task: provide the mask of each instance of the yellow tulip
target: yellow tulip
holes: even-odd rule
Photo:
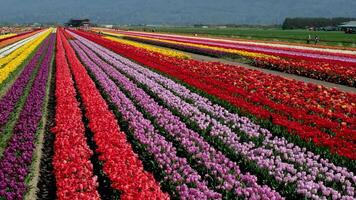
[[[24,61],[28,59],[31,54],[43,41],[46,37],[48,37],[52,30],[53,29],[49,29],[45,31],[41,34],[41,35],[32,41],[23,46],[22,46],[20,51],[15,54],[18,56],[12,58],[8,63],[1,68],[0,69],[0,86],[11,74],[11,73],[15,71]],[[20,49],[16,50],[17,51]]]
[[[0,59],[0,67],[2,67],[14,59],[18,56],[28,48],[34,43],[36,39],[33,39],[33,40],[27,43],[14,51],[5,57],[1,58]]]
[[[118,38],[109,36],[104,37],[106,38],[113,41],[118,42],[123,44],[132,46],[144,49],[149,51],[159,53],[168,56],[173,57],[186,59],[191,57],[183,53],[168,49],[158,48],[160,47],[155,47],[151,45],[144,44],[137,42],[132,41]]]
[[[130,34],[130,37],[154,41],[158,41],[167,43],[172,44],[176,44],[188,46],[201,48],[214,50],[239,55],[244,57],[255,58],[268,58],[279,59],[278,57],[274,56],[272,56],[260,53],[256,53],[247,51],[233,49],[220,47],[209,46],[207,45],[195,44],[187,42],[178,42],[169,40],[152,38],[145,37],[139,36],[131,36]],[[119,36],[123,36],[125,35],[119,34],[117,34],[109,32],[102,32],[108,35]]]
[[[0,39],[4,39],[15,35],[17,34],[9,33],[11,34],[1,35],[0,34]]]

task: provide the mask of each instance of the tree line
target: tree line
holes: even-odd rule
[[[337,26],[344,22],[355,20],[355,18],[338,17],[334,18],[301,18],[297,17],[299,18],[286,18],[283,23],[282,26],[283,29],[302,29],[312,27],[318,28],[322,27],[331,26]]]

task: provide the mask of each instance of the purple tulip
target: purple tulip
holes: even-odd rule
[[[14,109],[16,104],[22,95],[30,79],[33,72],[37,65],[42,54],[44,54],[45,50],[48,45],[49,41],[48,37],[41,45],[34,56],[32,58],[20,75],[7,92],[1,99],[0,102],[0,132],[1,134],[1,129],[8,121],[11,113]]]
[[[249,194],[245,197],[251,197],[252,193],[260,197],[264,197],[266,193],[272,192],[277,199],[281,199],[280,195],[266,186],[261,186],[257,184],[257,179],[249,174],[243,175],[236,164],[227,159],[221,152],[217,151],[206,142],[195,132],[187,128],[184,123],[180,121],[178,117],[174,116],[170,111],[160,106],[142,90],[138,88],[129,80],[125,77],[121,75],[115,70],[99,58],[94,61],[101,64],[97,64],[92,61],[94,54],[90,54],[89,58],[84,52],[78,46],[76,42],[72,42],[72,44],[83,61],[92,73],[101,75],[96,75],[97,79],[103,78],[110,80],[109,76],[100,69],[101,67],[107,73],[112,75],[114,79],[120,83],[133,97],[146,111],[156,118],[156,122],[180,142],[183,147],[202,165],[211,170],[211,174],[216,178],[220,178],[224,183],[219,186],[220,189],[230,190],[234,192],[233,188],[237,188],[242,187],[243,191],[249,190],[253,192],[249,193],[244,193],[243,195]],[[114,85],[111,88],[113,92],[122,94],[118,86]],[[199,150],[195,152],[194,147]],[[243,183],[238,180],[243,179]],[[243,188],[242,185],[246,185]]]
[[[276,180],[280,182],[297,184],[297,193],[304,195],[305,188],[303,184],[307,181],[312,182],[315,186],[306,189],[308,193],[316,195],[322,193],[322,189],[342,196],[346,198],[354,195],[354,187],[342,187],[342,190],[338,191],[334,188],[326,187],[324,181],[330,182],[336,181],[344,185],[351,185],[355,186],[355,175],[345,168],[336,166],[325,159],[293,144],[287,142],[284,138],[274,137],[268,130],[260,128],[258,125],[254,124],[246,117],[241,117],[226,110],[220,106],[212,103],[207,99],[189,91],[188,89],[170,80],[108,50],[75,34],[72,34],[79,40],[73,43],[83,49],[93,61],[91,64],[100,66],[108,74],[115,79],[122,75],[120,70],[135,80],[145,85],[162,100],[166,104],[179,110],[182,115],[197,123],[202,130],[211,125],[212,130],[209,134],[213,137],[220,138],[227,146],[251,160],[257,162],[258,166],[269,170]],[[257,147],[251,142],[241,142],[237,134],[233,129],[238,129],[247,134],[250,138],[261,137],[264,139],[262,146]],[[192,146],[188,146],[188,152],[196,153],[197,149]],[[298,167],[305,165],[305,170]],[[186,102],[185,99],[189,99],[191,103]],[[279,152],[276,157],[274,152]],[[322,179],[318,177],[326,177]]]
[[[153,155],[160,168],[164,171],[166,175],[165,179],[171,181],[176,187],[176,189],[182,199],[221,199],[221,194],[214,192],[208,188],[206,183],[195,170],[191,168],[186,159],[178,157],[175,147],[162,136],[158,132],[154,127],[149,120],[145,119],[142,113],[139,112],[131,101],[119,90],[114,82],[108,78],[108,76],[91,62],[89,58],[85,55],[83,51],[78,51],[79,56],[91,67],[90,71],[94,74],[97,80],[109,97],[111,102],[116,105],[124,120],[128,122],[130,130],[132,130],[135,137],[139,142],[145,146],[147,151]],[[196,187],[188,186],[189,185],[193,185]]]
[[[38,72],[36,76],[29,94],[25,102],[25,104],[15,125],[12,135],[4,152],[4,154],[0,163],[0,198],[3,197],[8,200],[17,199],[22,199],[27,189],[24,181],[29,172],[29,168],[32,162],[32,157],[35,146],[36,134],[38,126],[42,117],[42,112],[43,104],[45,99],[47,82],[48,81],[49,69],[52,59],[54,46],[55,36],[53,33],[49,38],[48,43],[44,43],[48,46]]]

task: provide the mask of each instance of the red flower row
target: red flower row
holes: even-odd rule
[[[173,36],[158,37],[159,38],[176,42],[184,42],[184,44],[169,44],[163,40],[158,42],[159,41],[148,40],[151,38],[156,38],[157,36],[141,34],[142,33],[119,32],[126,35],[137,35],[149,38],[148,39],[140,38],[130,38],[134,40],[146,40],[143,42],[154,43],[158,43],[163,46],[179,46],[179,49],[186,49],[188,50],[193,48],[196,51],[206,52],[207,51],[217,55],[224,55],[224,53],[217,50],[210,50],[207,48],[190,46],[189,44],[201,44],[214,47],[225,47],[229,49],[233,49],[242,50],[248,52],[260,53],[275,56],[281,57],[278,59],[262,57],[251,57],[255,60],[255,64],[259,67],[273,69],[289,73],[296,74],[320,80],[352,86],[355,86],[356,82],[356,64],[346,60],[349,58],[356,58],[356,56],[352,55],[337,53],[332,53],[320,51],[314,51],[298,49],[268,46],[268,50],[276,50],[274,51],[268,52],[257,50],[258,49],[267,47],[252,44],[244,45],[240,48],[234,47],[233,43],[229,43],[221,41],[212,43],[209,41],[196,38],[177,38]],[[340,60],[324,59],[323,56],[335,56],[345,58],[345,61]],[[297,55],[280,53],[280,50],[289,51],[294,51],[306,55]],[[309,54],[319,56],[319,58],[312,57],[308,57]],[[245,45],[248,48],[244,48]]]
[[[286,127],[291,132],[297,134],[302,138],[306,140],[313,140],[316,144],[328,147],[334,152],[352,159],[356,159],[356,151],[355,146],[352,141],[356,141],[356,134],[354,133],[356,109],[354,103],[356,99],[355,95],[329,89],[319,86],[285,79],[281,77],[270,75],[236,66],[231,66],[218,63],[210,63],[191,60],[186,60],[170,58],[160,54],[145,51],[145,50],[117,43],[97,36],[92,34],[81,32],[76,32],[83,36],[96,42],[114,51],[139,62],[173,76],[208,93],[216,96],[261,118],[269,118],[275,124]],[[331,129],[336,135],[335,137],[328,133],[324,129]]]
[[[268,75],[259,72],[216,63],[214,64],[194,62],[190,65],[186,65],[184,69],[188,70],[188,73],[195,73],[199,75],[198,77],[205,77],[207,83],[214,84],[216,88],[227,91],[234,96],[238,96],[257,106],[265,108],[267,107],[269,111],[288,118],[292,117],[293,121],[297,121],[304,125],[315,127],[322,131],[326,129],[330,130],[337,135],[345,133],[350,133],[348,138],[356,142],[355,135],[351,133],[355,127],[355,117],[352,102],[356,102],[354,96],[346,94],[338,97],[332,94],[334,90],[330,90],[310,84],[308,87],[303,87],[304,84],[294,81],[290,81],[276,76]],[[341,110],[337,111],[338,105],[345,107],[346,112]],[[343,96],[351,98],[339,98]],[[183,66],[181,64],[176,66]],[[202,66],[197,68],[195,66]]]
[[[299,59],[281,59],[259,58],[254,58],[255,62],[254,63],[255,66],[265,68],[272,69],[292,74],[294,74],[324,81],[355,87],[356,85],[356,67],[352,67],[345,65],[331,64],[327,62],[316,62]]]
[[[261,93],[266,97],[271,100],[268,104],[275,108],[277,104],[287,104],[288,107],[297,108],[292,110],[288,109],[284,106],[282,110],[286,110],[285,114],[289,115],[291,113],[299,120],[306,120],[307,118],[306,124],[314,123],[321,124],[321,128],[328,128],[332,127],[339,128],[338,124],[342,125],[342,122],[347,123],[349,125],[355,124],[356,105],[352,103],[356,101],[356,95],[346,93],[335,90],[331,90],[315,85],[305,85],[295,81],[287,81],[284,78],[276,76],[266,76],[266,74],[248,70],[242,70],[240,67],[237,71],[235,66],[225,65],[215,63],[203,68],[195,68],[196,72],[202,73],[206,76],[223,81],[229,79],[234,84],[233,88],[243,88],[239,91],[251,91],[249,95],[255,96],[255,100],[258,100]],[[191,60],[187,62],[182,61],[180,62],[190,66],[200,65],[202,63]],[[172,63],[179,62],[173,59],[166,59]],[[304,119],[298,118],[302,115],[307,115]],[[308,113],[303,110],[306,106]],[[316,118],[312,114],[319,114]],[[229,83],[226,87],[232,87]],[[328,121],[333,121],[338,123],[336,124]],[[244,76],[240,75],[244,72]]]
[[[80,94],[86,111],[85,115],[89,122],[89,127],[93,133],[94,140],[97,146],[97,151],[100,155],[99,159],[103,162],[103,170],[112,182],[112,187],[121,191],[122,193],[119,199],[169,199],[168,194],[162,192],[159,185],[151,174],[145,171],[141,162],[138,157],[133,151],[131,146],[128,142],[125,133],[121,132],[114,115],[109,109],[105,101],[96,87],[95,84],[89,76],[86,70],[77,57],[74,51],[68,42],[64,37],[60,31],[67,57],[70,64],[74,79],[77,85],[79,94]]]
[[[67,40],[74,40],[75,39],[72,35],[65,31],[60,32],[64,35]]]
[[[317,90],[326,93],[327,99],[323,99],[320,103],[318,102],[311,102],[308,106],[308,110],[310,110],[314,113],[317,113],[323,117],[324,114],[335,120],[340,120],[344,122],[350,123],[350,117],[349,113],[352,113],[351,117],[355,117],[356,113],[356,105],[351,103],[356,101],[356,96],[345,93],[340,92],[336,90],[322,90],[325,88],[316,88],[312,86],[302,87],[302,93],[307,92],[314,96],[312,97],[323,98],[323,96],[319,97],[319,94],[314,93]],[[292,61],[294,60],[278,60],[263,58],[259,58],[260,62],[258,63],[261,65],[267,65],[263,63],[265,62],[269,63],[274,67],[279,68],[283,68],[284,70],[294,70],[298,71],[298,67],[302,72],[303,70],[303,64],[312,64],[304,60]],[[293,102],[291,101],[288,106],[293,106],[298,107],[300,99],[303,103],[306,100],[298,98],[300,94],[287,88],[289,93],[282,93],[281,96],[283,98],[274,98],[274,95],[278,95],[279,91],[272,95],[270,99],[278,103],[281,101],[290,98],[290,94],[294,94]],[[240,79],[239,75],[240,71],[234,69],[220,68],[219,76],[225,77],[226,76],[234,76]],[[344,72],[344,78],[353,83],[355,82],[356,72],[350,75],[346,75],[346,67],[341,66],[340,73]],[[317,69],[327,69],[326,63],[320,64]],[[270,94],[275,87],[268,87],[269,91],[264,88],[262,89]],[[293,62],[293,65],[298,65],[296,69],[291,69],[288,63],[290,63]],[[300,82],[293,82],[292,84],[297,86],[293,88],[300,88]],[[249,84],[255,84],[255,77],[249,80]],[[316,70],[315,76],[321,75],[319,71],[314,69],[309,69],[312,71]],[[329,78],[337,79],[338,77],[331,73]],[[335,99],[339,102],[329,101],[331,99]],[[282,82],[283,78],[276,81],[278,82]],[[338,101],[341,99],[345,99],[347,101]],[[335,74],[335,70],[328,69],[333,72]],[[242,87],[245,87],[246,83],[243,83]],[[313,76],[310,71],[307,72],[312,76]],[[284,66],[274,66],[279,64]],[[287,82],[288,86],[292,82]],[[332,127],[336,126],[333,123],[331,126]],[[283,83],[280,88],[285,86]],[[356,68],[351,68],[348,70],[356,69]],[[266,74],[260,73],[264,76]],[[313,66],[317,66],[315,63]],[[225,67],[230,65],[224,65]],[[251,71],[245,71],[249,73]],[[285,95],[288,98],[284,98]],[[328,98],[329,95],[332,98]],[[260,74],[255,74],[258,76]],[[287,102],[283,102],[284,104]]]
[[[219,41],[208,39],[192,37],[181,36],[175,35],[159,35],[152,33],[144,33],[124,31],[117,31],[117,33],[128,35],[140,36],[153,38],[158,39],[162,39],[169,40],[177,42],[186,42],[196,44],[201,44],[210,46],[241,50],[246,50],[252,52],[273,55],[286,58],[311,61],[318,62],[328,62],[331,64],[338,64],[343,65],[356,66],[356,63],[347,59],[356,59],[356,55],[352,54],[339,53],[333,52],[329,52],[321,50],[312,50],[302,49],[291,47],[271,46],[266,46],[259,44],[251,44],[253,43],[245,44],[234,41],[227,41],[219,40]],[[293,54],[289,52],[295,52]]]
[[[14,43],[27,38],[32,36],[41,31],[42,30],[35,30],[33,31],[24,33],[12,36],[13,37],[4,38],[0,40],[0,48],[2,48],[6,46]]]
[[[61,37],[59,37],[57,32],[56,74],[56,88],[55,92],[56,102],[55,126],[52,130],[55,135],[53,164],[57,190],[57,199],[100,199],[96,188],[97,186],[97,178],[93,174],[93,166],[89,159],[93,153],[88,147],[84,133],[86,132],[82,120],[82,116],[77,99],[73,81],[71,78],[70,70],[66,59]]]

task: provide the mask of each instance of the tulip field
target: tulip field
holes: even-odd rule
[[[289,46],[273,46],[245,41],[237,42],[175,35],[121,31],[92,29],[86,30],[59,27],[41,29],[8,35],[0,38],[0,200],[35,199],[85,200],[106,199],[152,200],[165,199],[264,199],[338,199],[349,200],[356,199],[356,93],[295,80],[236,65],[196,60],[187,52],[216,57],[243,57],[251,60],[254,66],[347,86],[351,88],[356,86],[356,53],[351,50],[317,49]]]
[[[265,68],[303,76],[320,80],[356,87],[356,54],[348,52],[347,54],[337,50],[322,51],[321,49],[311,51],[309,48],[292,48],[285,45],[277,45],[271,46],[264,43],[259,43],[228,41],[221,41],[183,36],[177,36],[123,31],[117,32],[110,31],[105,33],[112,36],[122,36],[126,39],[146,43],[167,47],[190,52],[217,57],[242,57],[250,59],[253,65],[261,68]]]

